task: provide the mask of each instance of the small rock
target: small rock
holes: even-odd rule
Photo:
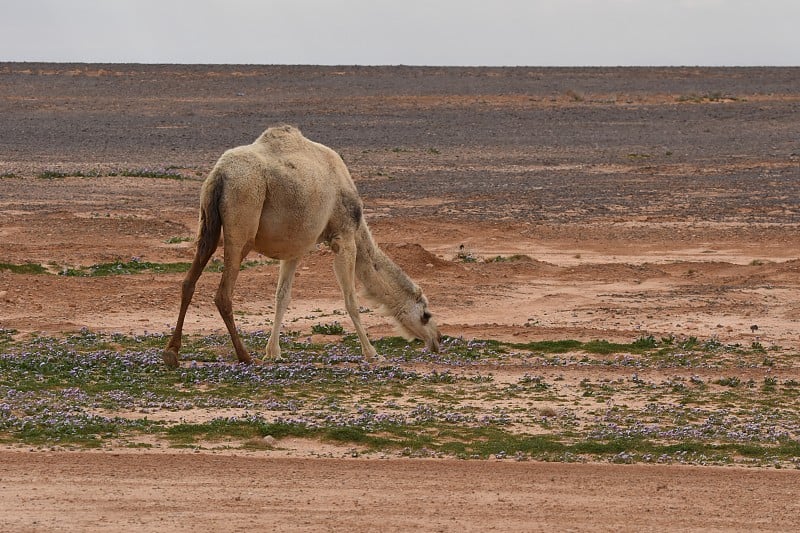
[[[270,435],[268,435],[263,437],[263,441],[265,445],[269,446],[273,446],[277,443],[277,439]]]

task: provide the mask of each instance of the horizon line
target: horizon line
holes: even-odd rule
[[[582,69],[599,68],[746,68],[800,68],[800,64],[796,65],[780,64],[615,64],[587,64],[583,65],[571,64],[519,64],[515,65],[507,64],[424,64],[402,63],[279,63],[218,62],[159,62],[127,61],[35,60],[12,60],[0,59],[0,64],[51,64],[74,65],[127,65],[150,66],[209,66],[252,67],[295,67],[360,68],[510,68],[578,68]]]

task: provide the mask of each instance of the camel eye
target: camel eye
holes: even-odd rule
[[[423,324],[427,324],[432,316],[430,312],[426,311],[422,313],[421,322]]]

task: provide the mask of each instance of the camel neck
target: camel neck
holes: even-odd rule
[[[402,299],[397,297],[401,294],[406,295],[414,294],[416,287],[413,282],[376,244],[366,223],[362,220],[356,235],[357,256],[356,261],[356,276],[361,284],[366,297],[378,303],[388,307]]]

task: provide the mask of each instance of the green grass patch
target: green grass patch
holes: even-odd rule
[[[241,439],[248,439],[256,437],[262,437],[269,434],[264,423],[255,421],[243,421],[220,418],[204,423],[183,423],[172,426],[167,430],[166,435],[175,444],[193,444],[200,440],[208,440],[215,441],[232,438]]]
[[[656,348],[660,345],[653,336],[641,337],[630,343],[615,343],[604,340],[595,340],[584,342],[573,340],[536,341],[527,343],[512,343],[508,345],[514,348],[527,350],[538,353],[557,354],[580,351],[601,355],[621,353],[643,353]]]
[[[59,272],[61,275],[79,277],[98,277],[116,275],[128,275],[146,272],[157,273],[180,273],[188,271],[191,264],[187,262],[169,263],[155,263],[133,259],[135,260],[125,261],[118,260],[113,262],[98,264],[90,266],[73,268],[66,268]]]
[[[179,244],[184,242],[188,242],[193,241],[191,237],[178,236],[175,236],[163,241],[167,244]]]
[[[14,264],[10,263],[0,262],[0,271],[7,271],[16,274],[46,274],[48,270],[41,265],[34,263]]]
[[[64,268],[59,271],[59,275],[78,277],[97,277],[119,275],[129,275],[143,273],[186,273],[192,264],[188,262],[157,263],[133,259],[129,261],[119,260],[112,262],[72,268]],[[253,260],[241,262],[240,270],[244,270],[267,264],[272,264],[276,262],[270,260],[266,261]],[[224,270],[224,263],[220,261],[210,261],[204,272],[219,273]]]
[[[343,335],[345,331],[342,325],[337,321],[327,324],[316,324],[311,327],[312,333],[324,335]]]
[[[188,178],[174,169],[169,167],[167,168],[145,169],[125,169],[118,171],[113,171],[107,175],[111,176],[115,176],[149,178],[181,180],[187,179]]]
[[[68,177],[79,177],[86,178],[99,177],[103,175],[100,171],[95,170],[85,171],[78,170],[72,171],[49,170],[45,170],[36,175],[40,179],[46,179],[51,180],[56,179],[60,179]]]
[[[610,342],[606,340],[593,340],[583,344],[580,349],[593,354],[606,355],[630,351],[634,351],[632,344],[616,343]]]
[[[566,353],[579,350],[583,345],[582,341],[572,340],[547,340],[543,341],[536,341],[528,343],[515,343],[511,345],[515,348],[523,349],[538,353],[557,354]]]
[[[187,176],[179,172],[176,167],[167,167],[163,168],[143,168],[104,170],[95,169],[87,170],[69,170],[47,169],[36,175],[40,179],[61,179],[69,177],[90,178],[94,178],[106,176],[111,177],[128,177],[151,178],[180,180],[189,179]]]

